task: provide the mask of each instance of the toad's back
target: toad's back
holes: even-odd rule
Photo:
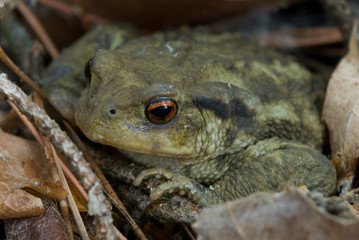
[[[200,31],[185,31],[180,32],[160,33],[129,42],[112,51],[100,51],[95,55],[96,68],[101,80],[99,85],[93,84],[98,98],[97,105],[114,103],[126,106],[131,106],[147,100],[154,94],[160,96],[162,90],[158,89],[150,90],[154,86],[158,86],[175,88],[187,100],[192,101],[195,107],[205,108],[215,113],[214,117],[231,121],[231,131],[240,131],[246,130],[248,134],[260,139],[276,136],[297,140],[316,147],[320,146],[322,137],[322,129],[319,121],[317,109],[313,105],[313,95],[311,91],[311,75],[290,57],[252,43],[236,34],[229,34],[215,35]]]

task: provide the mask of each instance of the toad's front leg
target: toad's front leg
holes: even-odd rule
[[[212,205],[221,203],[222,201],[215,193],[212,188],[208,188],[202,185],[194,180],[180,174],[172,172],[168,170],[161,168],[153,168],[142,171],[133,182],[135,186],[139,186],[143,180],[153,176],[157,178],[165,177],[168,181],[161,184],[151,191],[150,198],[153,200],[157,200],[162,194],[167,193],[171,193],[176,192],[180,195],[186,195],[192,200],[196,203],[203,207],[207,207]]]

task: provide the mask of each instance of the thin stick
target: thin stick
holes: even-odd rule
[[[8,57],[1,46],[0,47],[0,60],[8,67],[20,78],[35,91],[44,99],[49,102],[47,96],[28,76]]]
[[[68,184],[64,175],[58,162],[54,156],[54,150],[50,143],[45,139],[43,139],[44,144],[43,148],[44,147],[47,157],[51,163],[55,163],[57,169],[57,173],[63,186],[68,193],[67,200],[64,200],[60,201],[60,205],[62,212],[63,217],[65,221],[66,227],[70,240],[74,239],[71,222],[70,219],[70,215],[68,209],[67,201],[69,204],[74,217],[76,224],[80,227],[78,228],[82,230],[85,229],[85,232],[81,231],[81,236],[83,239],[87,239],[87,232],[85,227],[84,229],[84,225],[81,217],[81,215],[79,219],[79,214],[75,214],[74,212],[78,211],[76,204],[74,206],[73,203],[73,197],[69,188]]]
[[[65,14],[72,16],[77,16],[72,7],[69,5],[63,2],[54,0],[37,0],[37,2],[47,6],[56,10],[60,11]],[[106,24],[110,22],[109,20],[90,13],[86,13],[84,17],[90,23],[102,24]]]
[[[15,104],[10,101],[8,101],[8,103],[12,109],[14,111],[15,111],[18,116],[22,121],[23,123],[26,127],[32,134],[41,146],[44,146],[44,144],[43,140],[34,126],[20,111],[16,106]]]
[[[74,0],[76,3],[78,7],[79,11],[79,16],[81,24],[84,30],[85,29],[87,32],[90,28],[90,26],[88,21],[85,16],[86,16],[87,11],[86,10],[85,5],[82,0]]]
[[[64,188],[69,194],[67,198],[74,216],[75,221],[79,228],[82,239],[88,239],[87,231],[85,227],[77,207],[72,195],[69,187],[58,160],[60,158],[54,156],[53,152],[56,153],[52,146],[50,146],[49,142],[41,136],[40,136],[38,132],[33,125],[19,110],[12,102],[8,101],[13,110],[16,112],[26,126],[32,133],[33,135],[42,146],[45,150],[47,157],[50,161],[56,165],[61,183]],[[72,235],[72,231],[70,231],[71,225],[65,224],[70,238],[74,239]],[[61,207],[63,208],[64,204],[62,202]],[[64,216],[66,218],[66,211]]]
[[[181,224],[184,229],[190,238],[192,240],[196,240],[196,239],[188,227],[183,223]]]
[[[75,224],[72,224],[72,228],[76,234],[79,234],[80,232],[78,228]],[[89,233],[89,236],[90,240],[97,240],[97,238]]]
[[[270,32],[263,35],[259,34],[250,36],[252,38],[259,41],[263,42],[267,45],[275,47],[287,48],[294,47],[306,47],[310,46],[326,44],[335,43],[342,41],[343,37],[338,28],[334,27],[311,27],[309,28],[303,28],[286,30],[280,31]]]
[[[24,17],[28,23],[32,26],[32,28],[46,48],[52,58],[55,59],[59,56],[59,52],[51,39],[38,19],[27,6],[25,3],[21,2],[17,5],[17,8]]]
[[[54,157],[56,166],[58,170],[59,175],[63,186],[65,189],[69,194],[67,197],[68,203],[69,201],[70,208],[72,212],[76,223],[79,228],[80,234],[82,238],[83,239],[90,240],[85,226],[82,220],[80,213],[78,209],[75,201],[72,195],[71,191],[67,182],[64,174],[62,171],[60,163],[56,159],[56,157]],[[51,146],[52,151],[56,154],[56,152],[52,145]]]
[[[72,228],[72,225],[70,217],[69,207],[67,203],[66,199],[59,201],[63,218],[64,218],[65,223],[67,232],[68,232],[68,237],[69,235],[70,240],[74,240],[74,236]]]
[[[58,156],[52,145],[51,144],[52,151],[50,152],[47,151],[48,142],[43,139],[33,125],[19,110],[12,102],[8,101],[13,110],[21,119],[26,126],[37,140],[45,149],[46,153],[48,157],[52,156],[54,159],[59,172],[59,176],[65,189],[71,194],[69,187],[65,178],[66,183],[63,183],[63,179],[61,175],[65,174],[67,177],[88,203],[89,198],[87,193],[77,179],[70,170]],[[64,215],[64,219],[66,219],[69,211],[65,209],[67,205],[66,201],[60,201],[60,205]],[[69,234],[70,240],[74,239],[71,229],[72,224],[65,221],[67,230]],[[128,240],[115,226],[115,233],[119,240]],[[82,219],[77,217],[79,215],[74,215],[75,221],[76,223],[81,222],[84,226]],[[82,235],[86,228],[79,226],[78,232]],[[70,200],[68,200],[71,208],[75,207],[77,209],[71,211],[78,211],[77,206],[70,203]],[[62,167],[59,170],[59,164]],[[72,199],[74,197],[71,195]],[[81,236],[84,238],[86,236]],[[68,186],[64,186],[65,184]],[[61,170],[61,174],[60,173]]]
[[[55,157],[59,159],[59,163],[62,169],[62,170],[71,182],[79,192],[84,198],[88,203],[89,199],[87,192],[84,189],[80,184],[77,179],[73,174],[71,171],[61,159],[56,154]]]
[[[112,223],[113,221],[111,214],[109,203],[103,193],[103,189],[101,183],[84,158],[82,153],[78,149],[72,142],[66,133],[62,131],[56,122],[55,122],[37,105],[17,86],[8,80],[7,74],[1,73],[0,76],[0,96],[4,99],[8,100],[14,103],[19,109],[34,125],[42,135],[49,139],[56,149],[56,150],[60,152],[70,161],[82,184],[89,194],[89,201],[88,212],[90,215],[94,215],[95,225],[97,229],[98,238],[103,239],[114,239],[115,235]]]
[[[12,108],[16,107],[16,113],[20,116],[24,123],[31,126],[30,130],[35,137],[41,139],[42,146],[44,150],[48,160],[52,165],[55,164],[56,170],[51,166],[51,174],[55,180],[55,178],[60,181],[64,189],[68,189],[66,178],[64,178],[63,173],[61,169],[58,164],[59,160],[55,158],[56,153],[53,148],[51,144],[45,137],[41,136],[33,125],[24,115],[20,113],[16,106],[11,103]],[[67,232],[67,234],[70,240],[74,240],[74,234],[72,228],[71,220],[68,203],[69,199],[70,194],[72,198],[71,192],[67,191],[69,195],[65,197],[68,199],[64,199],[59,201],[60,207],[62,214],[62,218],[64,219],[65,225]],[[37,104],[43,108],[43,101],[39,95],[35,92],[34,96],[34,100]],[[75,221],[77,222],[76,216],[74,214]],[[82,237],[87,237],[84,233]],[[79,221],[83,222],[82,221],[81,217]],[[71,204],[70,207],[74,207]]]
[[[71,126],[65,121],[63,121],[63,123],[70,134],[79,147],[81,149],[85,152],[85,156],[92,168],[99,178],[105,190],[105,193],[109,198],[114,206],[120,211],[123,216],[128,222],[138,238],[142,240],[147,240],[147,238],[137,224],[133,219],[122,202],[118,197],[112,187],[109,183],[99,167],[90,155],[86,154],[85,147]]]

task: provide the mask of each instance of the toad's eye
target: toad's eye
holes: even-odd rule
[[[86,64],[84,69],[84,73],[85,77],[89,84],[91,82],[92,72],[91,74],[92,69],[91,71],[92,65],[92,59],[90,59]]]
[[[176,116],[178,108],[177,104],[173,99],[169,98],[158,98],[151,101],[146,105],[145,112],[147,119],[151,122],[155,124],[164,124],[170,122]]]

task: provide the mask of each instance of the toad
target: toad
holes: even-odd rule
[[[203,207],[246,196],[257,191],[279,191],[285,184],[306,185],[308,189],[328,195],[334,191],[336,184],[336,174],[333,164],[319,151],[323,140],[323,130],[314,101],[312,87],[312,75],[290,57],[248,41],[237,33],[214,34],[204,29],[193,30],[183,28],[177,31],[161,32],[113,45],[109,40],[106,48],[99,49],[87,63],[84,72],[88,83],[79,100],[69,104],[69,117],[73,116],[72,106],[76,105],[75,116],[76,122],[85,135],[93,141],[118,148],[134,162],[148,167],[134,181],[135,186],[141,184],[142,180],[154,176],[163,177],[168,180],[152,190],[150,196],[155,200],[168,191],[186,195]],[[77,46],[85,48],[84,43]]]

